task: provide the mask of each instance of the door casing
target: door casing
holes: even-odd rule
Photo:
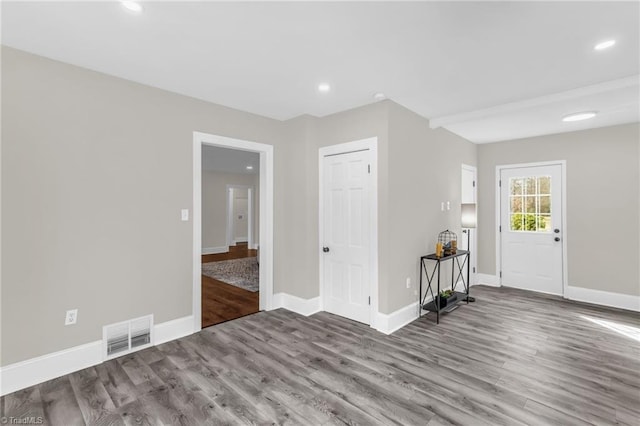
[[[202,182],[202,169],[201,158],[203,145],[217,146],[259,153],[260,157],[260,206],[259,219],[260,223],[259,236],[260,251],[259,292],[259,310],[273,310],[273,219],[274,197],[274,147],[271,145],[193,131],[193,210],[192,214],[193,226],[192,302],[193,324],[193,332],[201,331],[202,308],[201,303],[201,262],[202,196],[201,192]]]
[[[377,319],[379,310],[378,304],[378,206],[377,137],[359,140],[320,148],[319,153],[319,242],[318,252],[319,258],[319,281],[320,309],[325,310],[324,269],[324,258],[322,250],[322,244],[324,237],[324,175],[323,158],[328,155],[337,155],[366,149],[370,151],[371,172],[370,217],[370,293],[371,297],[370,310],[370,327],[377,328]]]
[[[500,228],[501,224],[501,189],[500,185],[501,171],[505,169],[556,165],[560,165],[562,178],[561,189],[561,197],[562,213],[561,217],[562,229],[562,278],[563,298],[567,298],[568,292],[568,274],[567,251],[568,228],[567,223],[567,210],[566,201],[567,197],[566,188],[566,160],[551,161],[500,165],[496,166],[495,185],[496,192],[495,195],[495,236],[496,258],[496,273],[498,281],[502,286],[501,270],[502,272],[502,259],[501,236]]]

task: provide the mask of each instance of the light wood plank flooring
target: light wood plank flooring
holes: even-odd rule
[[[293,424],[297,425],[352,424],[451,425],[558,425],[613,424],[638,425],[640,421],[640,343],[605,326],[614,324],[640,328],[639,314],[568,302],[528,292],[479,286],[471,288],[478,302],[464,306],[443,317],[439,326],[429,316],[423,317],[388,337],[364,325],[325,313],[304,317],[285,310],[258,313],[212,327],[199,333],[74,373],[1,398],[1,416],[19,418],[43,416],[46,424],[67,426],[88,424],[113,425]]]
[[[255,313],[259,311],[259,292],[253,292],[234,286],[213,278],[202,275],[202,327],[204,328],[227,321],[239,318],[243,316]],[[252,249],[248,249],[247,244],[245,243],[230,247],[230,252],[225,253],[206,255],[202,255],[202,263],[212,262],[250,257],[256,257],[257,251]]]

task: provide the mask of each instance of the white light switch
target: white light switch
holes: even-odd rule
[[[182,209],[181,212],[181,220],[184,221],[188,221],[189,219],[189,210],[187,209]]]
[[[444,202],[441,202],[441,211],[444,211]]]

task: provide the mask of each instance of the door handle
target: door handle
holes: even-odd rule
[[[327,253],[331,250],[327,247],[323,247],[323,252],[325,253]]]
[[[560,240],[560,238],[559,237],[555,237],[554,240],[554,241],[559,242]]]

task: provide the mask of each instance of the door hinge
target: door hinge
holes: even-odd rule
[[[473,187],[477,186],[476,185],[476,181],[474,179],[473,183]]]
[[[499,277],[502,278],[502,271],[499,272]]]
[[[371,167],[369,163],[368,168],[368,172],[370,175],[371,171]]]
[[[499,227],[499,232],[503,231],[501,229],[501,224]]]
[[[472,269],[473,273],[476,273],[476,269],[474,266]]]
[[[368,300],[368,304],[371,305],[371,298],[369,295]]]

